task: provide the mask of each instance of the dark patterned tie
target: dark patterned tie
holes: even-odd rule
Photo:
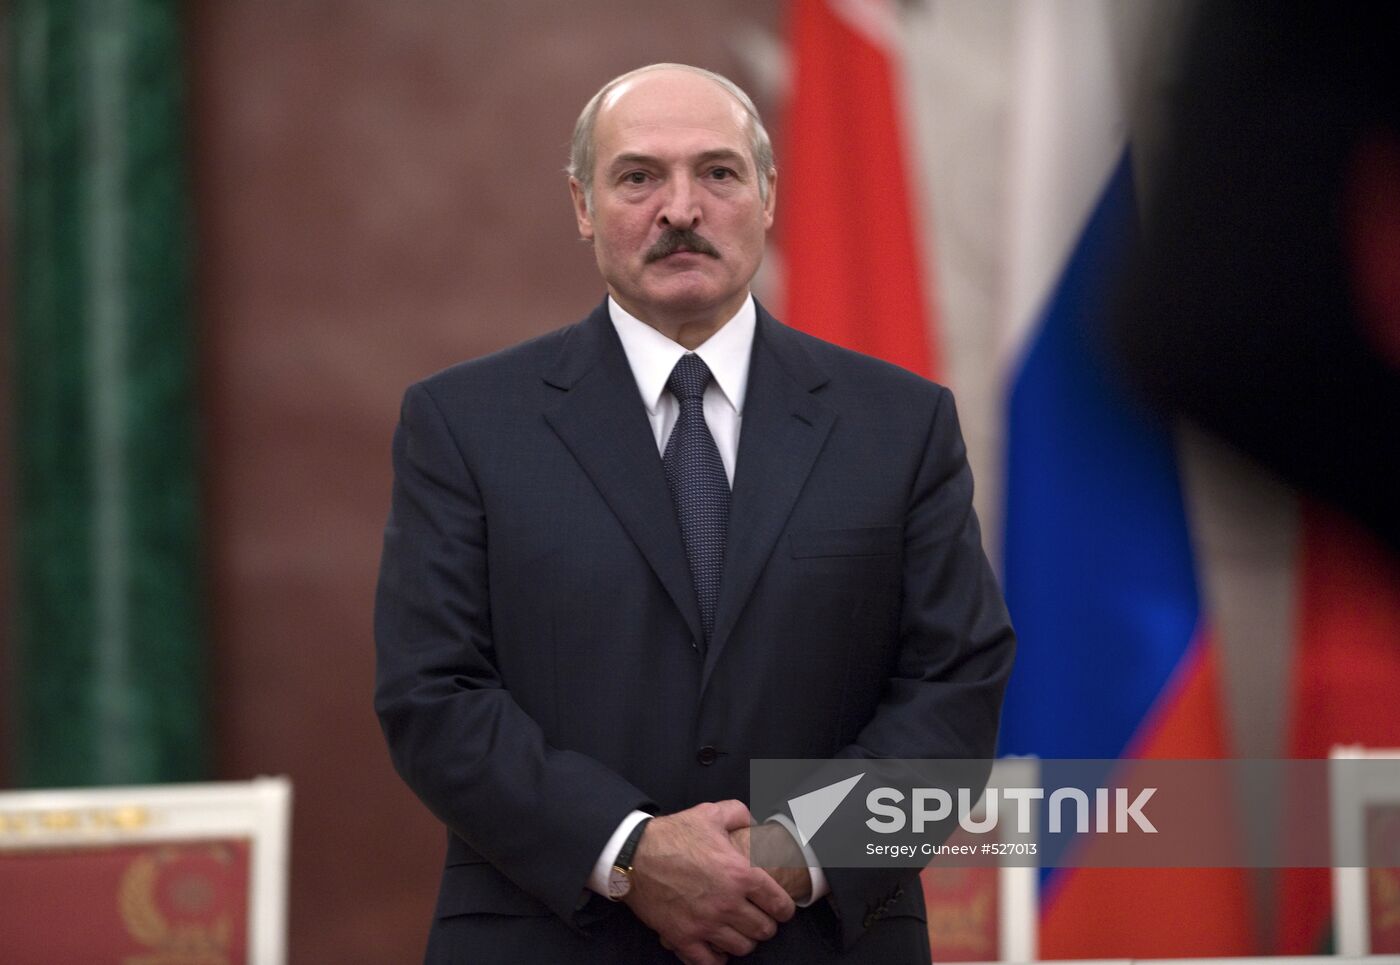
[[[685,354],[675,365],[665,388],[679,401],[680,412],[667,443],[663,457],[663,467],[675,506],[707,644],[713,629],[722,571],[730,503],[730,490],[719,452],[704,417],[703,395],[713,376],[704,361],[694,354]]]

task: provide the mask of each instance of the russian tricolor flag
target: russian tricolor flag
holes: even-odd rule
[[[1011,370],[1007,405],[1004,588],[1021,643],[1005,706],[1001,750],[1047,758],[1218,757],[1226,754],[1212,646],[1209,642],[1172,432],[1139,407],[1117,375],[1105,330],[1117,276],[1134,239],[1137,221],[1133,169],[1115,72],[1122,49],[1108,2],[1043,2],[1022,7],[1015,164],[1011,190],[1014,245],[1010,292]],[[1149,957],[1253,952],[1248,890],[1239,869],[1057,869],[1043,881],[1041,957]]]
[[[1115,68],[1123,48],[1109,0],[1044,0],[1020,5],[1011,186],[1006,329],[1008,371],[1005,584],[1021,644],[1003,729],[1003,750],[1052,757],[1219,757],[1228,753],[1217,688],[1215,652],[1207,634],[1172,431],[1137,407],[1116,377],[1102,331],[1113,283],[1136,228],[1133,174]],[[815,333],[938,378],[939,337],[918,252],[921,245],[894,76],[893,9],[881,0],[793,0],[790,11],[792,87],[782,151],[781,243],[785,262],[785,317]],[[1044,893],[1040,957],[1223,955],[1256,952],[1244,875],[1238,870],[1067,869],[1050,874]]]

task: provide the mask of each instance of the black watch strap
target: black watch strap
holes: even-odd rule
[[[614,862],[614,866],[630,872],[632,868],[634,857],[646,826],[653,818],[645,817],[635,825],[623,843]]]

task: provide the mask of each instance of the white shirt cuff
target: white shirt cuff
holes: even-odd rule
[[[789,818],[781,814],[775,814],[766,820],[783,826],[798,845],[807,864],[811,882],[811,893],[805,901],[795,902],[798,907],[808,907],[829,893],[829,887],[817,856],[801,839],[795,826]]]
[[[630,833],[639,822],[650,816],[645,812],[634,810],[623,819],[605,844],[594,866],[587,883],[589,889],[605,897],[610,893],[608,887],[611,871],[618,854]]]

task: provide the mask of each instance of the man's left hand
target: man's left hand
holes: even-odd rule
[[[773,822],[731,830],[730,837],[738,850],[752,861],[754,850],[763,864],[763,868],[796,903],[806,901],[811,894],[811,876],[802,853],[795,839],[782,825]]]

